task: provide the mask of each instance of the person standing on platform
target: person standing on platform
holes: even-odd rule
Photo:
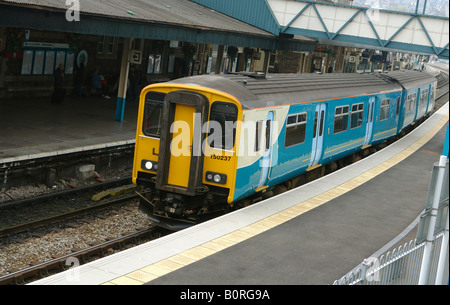
[[[63,64],[59,64],[58,68],[55,70],[54,75],[54,91],[52,97],[52,104],[59,104],[63,102],[66,92],[65,88],[64,87],[64,80],[65,76],[64,73]]]
[[[85,74],[85,70],[84,63],[80,63],[80,65],[75,74],[74,79],[74,92],[76,96],[77,97],[82,97],[82,85],[84,81]]]
[[[141,81],[142,77],[140,71],[137,69],[133,65],[130,67],[129,78],[129,91],[127,91],[129,97],[132,102],[136,101],[136,98],[139,98],[139,88]]]

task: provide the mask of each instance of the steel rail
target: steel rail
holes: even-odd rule
[[[102,182],[97,184],[89,185],[61,191],[54,192],[34,197],[27,198],[23,199],[9,201],[4,203],[0,203],[0,210],[14,206],[22,206],[28,204],[32,204],[40,202],[52,200],[61,197],[65,197],[72,196],[91,190],[100,189],[110,187],[117,184],[121,185],[127,183],[131,183],[131,176],[124,178]]]
[[[105,249],[114,248],[123,248],[125,243],[131,243],[141,238],[148,236],[150,236],[152,240],[168,232],[158,227],[153,226],[148,228],[107,241],[100,244],[65,255],[53,259],[6,275],[0,277],[0,285],[22,285],[28,282],[48,276],[51,272],[55,273],[55,270],[62,271],[69,269],[74,261],[79,262],[80,265],[86,263],[89,256],[98,256],[103,257],[108,255]]]
[[[30,222],[14,226],[4,229],[0,229],[0,237],[2,237],[11,234],[16,234],[31,229],[35,229],[43,226],[60,222],[64,220],[68,220],[76,217],[97,211],[128,201],[138,198],[138,195],[134,194],[126,195],[122,197],[109,200],[103,202],[92,206],[80,209],[66,213],[59,214],[51,217],[45,218]]]

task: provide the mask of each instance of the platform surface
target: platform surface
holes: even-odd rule
[[[68,153],[85,149],[123,144],[134,143],[136,135],[136,122],[138,107],[138,102],[126,102],[124,121],[120,122],[114,120],[115,116],[116,102],[115,98],[107,99],[100,96],[78,98],[68,95],[62,104],[50,104],[50,98],[0,100],[0,164],[16,160],[32,159],[57,154]]]
[[[442,151],[448,115],[448,102],[435,114],[409,134],[388,147],[362,160],[315,181],[248,207],[184,230],[32,283],[36,285],[67,284],[152,284],[208,285],[289,284],[331,284],[388,243],[413,222],[425,207],[433,163],[437,162]]]

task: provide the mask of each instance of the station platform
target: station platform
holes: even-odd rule
[[[121,252],[32,283],[31,285],[125,285],[130,284],[169,285],[330,285],[393,240],[418,217],[425,207],[433,163],[438,161],[444,144],[446,124],[448,124],[449,109],[448,102],[432,116],[409,134],[393,144],[353,164],[312,182],[269,199],[192,227]]]
[[[78,98],[67,95],[62,104],[51,104],[50,97],[40,98],[0,100],[0,164],[76,152],[83,150],[97,149],[112,146],[134,143],[136,134],[136,123],[138,108],[138,101],[126,103],[124,120],[119,122],[115,120],[116,98],[106,99],[100,96],[93,96]]]

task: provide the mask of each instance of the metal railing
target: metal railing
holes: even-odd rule
[[[336,285],[417,285],[419,282],[420,271],[425,247],[424,243],[416,245],[414,239],[400,247],[377,258],[372,257],[366,260],[357,268],[332,284]],[[435,284],[437,267],[438,266],[440,250],[444,234],[440,233],[435,239],[430,271],[430,275],[427,284]],[[443,283],[448,283],[449,279],[449,258],[447,252],[445,272]]]

